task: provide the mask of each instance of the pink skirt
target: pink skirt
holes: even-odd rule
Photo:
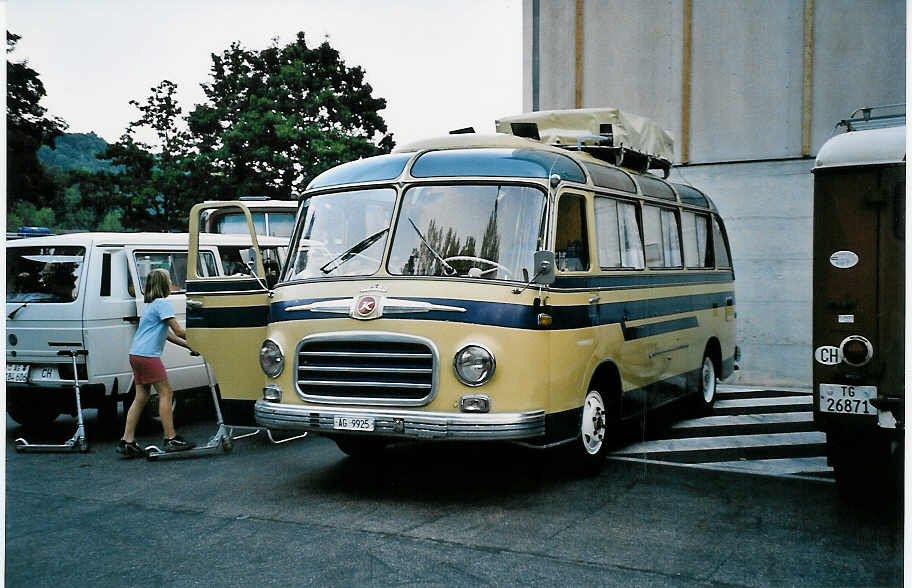
[[[129,359],[134,375],[134,383],[143,385],[154,384],[168,379],[164,365],[159,357],[151,357],[139,356],[130,354]]]

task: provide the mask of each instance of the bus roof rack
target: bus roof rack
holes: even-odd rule
[[[497,132],[533,139],[549,145],[587,153],[611,164],[628,168],[643,173],[655,169],[661,170],[665,178],[669,175],[674,154],[674,142],[670,134],[650,119],[612,107],[541,111],[499,118],[494,122]]]
[[[842,125],[847,131],[851,131],[890,127],[904,125],[906,117],[905,112],[905,103],[873,106],[858,108],[846,119],[839,121],[836,125],[837,130]]]

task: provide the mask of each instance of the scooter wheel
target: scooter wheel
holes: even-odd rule
[[[229,438],[227,438],[222,440],[222,448],[225,453],[230,453],[233,451],[234,445],[233,441]]]

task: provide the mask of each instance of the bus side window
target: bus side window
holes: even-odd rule
[[[725,240],[717,219],[713,218],[713,246],[717,268],[727,268],[731,267],[731,263],[730,258]]]
[[[704,268],[713,266],[711,252],[708,246],[708,219],[706,215],[682,211],[682,221],[685,264],[689,267]]]
[[[605,269],[616,268],[631,268],[640,269],[644,268],[642,245],[637,219],[635,204],[604,197],[595,197],[595,218],[597,237],[599,266]]]
[[[649,205],[643,205],[646,262],[647,266],[653,268],[667,268],[682,267],[680,239],[675,212],[673,210]]]
[[[588,240],[586,222],[585,199],[579,196],[565,194],[560,197],[558,208],[558,217],[555,244],[555,252],[559,271],[584,271],[589,269]]]

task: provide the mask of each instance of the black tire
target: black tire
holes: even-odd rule
[[[569,453],[568,457],[571,465],[576,472],[585,476],[597,474],[601,470],[610,447],[615,444],[618,430],[618,421],[613,417],[609,417],[609,412],[614,412],[606,402],[601,392],[597,390],[590,390],[585,397],[580,418],[580,428],[579,435],[565,448]],[[611,425],[609,429],[609,420]]]
[[[380,456],[388,443],[388,441],[384,439],[372,437],[350,436],[338,436],[333,438],[339,449],[346,454],[355,459],[360,460],[365,460],[374,459]]]
[[[703,357],[699,370],[698,389],[696,399],[699,414],[707,415],[712,413],[714,404],[717,396],[717,380],[715,364],[707,352]]]
[[[97,412],[98,426],[99,430],[106,438],[122,432],[122,423],[119,418],[118,407],[118,397],[114,395],[104,396],[100,401]]]
[[[7,414],[15,421],[26,428],[40,428],[46,426],[55,420],[61,413],[60,406],[51,402],[46,398],[35,395],[12,393],[7,390]]]

